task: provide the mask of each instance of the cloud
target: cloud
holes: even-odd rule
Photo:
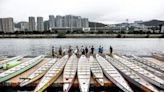
[[[64,15],[69,14],[76,15],[89,18],[90,21],[97,21],[107,23],[113,23],[124,22],[126,18],[127,19],[131,20],[129,21],[131,22],[135,20],[142,20],[159,19],[164,20],[164,16],[163,18],[164,12],[163,10],[164,6],[164,0],[0,0],[0,17],[6,17],[10,16],[15,18],[14,19],[15,21],[19,21],[23,20],[27,21],[29,16],[42,16],[45,18],[43,19],[48,19],[48,15],[52,14],[55,15]]]

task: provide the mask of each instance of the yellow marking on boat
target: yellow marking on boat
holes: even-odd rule
[[[151,90],[144,86],[139,87],[145,92],[153,92]]]
[[[55,75],[57,76],[55,76],[51,79],[50,80],[50,81],[45,84],[42,88],[35,92],[42,92],[55,81],[57,80],[57,79],[61,74],[64,69],[64,67],[59,71],[60,72]]]

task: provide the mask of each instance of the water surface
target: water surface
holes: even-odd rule
[[[77,46],[81,47],[82,45],[85,46],[90,46],[92,45],[97,49],[100,45],[103,46],[105,51],[109,51],[109,47],[110,45],[113,47],[114,51],[120,53],[130,55],[128,54],[145,55],[149,55],[153,52],[160,52],[164,51],[164,39],[158,38],[60,38],[62,39],[56,38],[52,38],[50,39],[0,39],[0,55],[7,55],[11,56],[20,55],[30,55],[34,56],[42,54],[48,55],[52,52],[51,51],[52,46],[54,46],[56,51],[61,45],[64,48],[68,48],[69,44],[70,45],[74,47]]]

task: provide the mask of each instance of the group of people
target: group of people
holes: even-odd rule
[[[86,47],[82,46],[80,50],[81,54],[83,55],[94,54],[94,52],[95,48],[92,46],[87,47],[86,45]],[[79,52],[79,54],[80,54],[80,53]]]
[[[92,54],[92,56],[95,52],[95,50],[94,46],[87,46],[89,47],[85,46],[84,48],[83,44],[79,50],[79,48],[77,45],[73,50],[72,46],[68,46],[70,47],[67,49],[62,49],[62,47],[60,46],[57,52],[58,55],[61,56],[67,54],[70,56],[73,52],[74,53],[78,56],[81,55],[88,55]],[[99,54],[103,54],[104,49],[103,48],[102,46],[99,46],[98,51]],[[52,46],[52,55],[54,58],[55,55],[54,46]],[[114,52],[113,51],[113,49],[110,45],[110,53]]]

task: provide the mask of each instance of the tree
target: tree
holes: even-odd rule
[[[117,34],[117,36],[115,37],[120,38],[123,36],[120,34],[121,33]]]
[[[65,34],[67,33],[63,32],[58,32],[57,38],[65,38]]]

